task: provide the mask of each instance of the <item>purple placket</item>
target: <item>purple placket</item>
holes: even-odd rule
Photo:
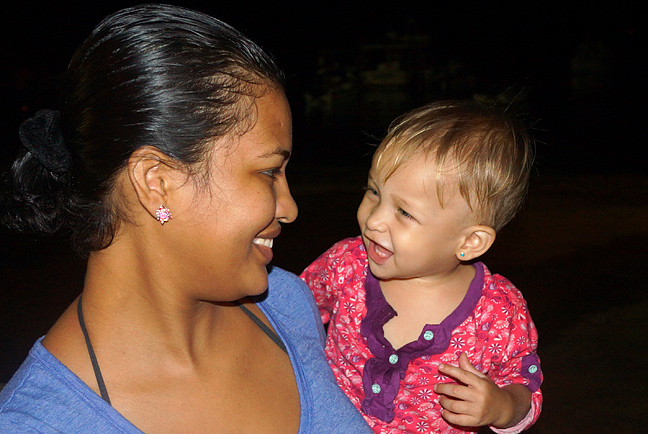
[[[418,339],[396,350],[385,337],[383,327],[390,319],[397,315],[396,311],[390,306],[382,293],[379,282],[368,270],[365,284],[367,313],[361,324],[360,332],[367,340],[367,345],[374,357],[367,360],[363,373],[363,386],[365,397],[361,404],[363,412],[386,422],[391,422],[395,416],[395,406],[394,401],[398,393],[401,381],[404,377],[410,361],[422,356],[442,353],[448,348],[452,333],[473,311],[481,297],[484,279],[484,266],[480,262],[475,264],[475,275],[463,300],[455,310],[439,324],[433,325],[429,324],[425,325]]]

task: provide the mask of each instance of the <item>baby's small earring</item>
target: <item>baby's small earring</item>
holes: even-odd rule
[[[464,252],[460,252],[460,257],[463,258],[465,257],[465,253]]]
[[[156,218],[160,223],[160,224],[164,225],[164,223],[169,221],[172,217],[171,211],[166,207],[164,205],[160,205],[157,211],[156,212]]]

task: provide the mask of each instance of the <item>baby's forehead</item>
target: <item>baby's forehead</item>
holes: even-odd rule
[[[384,152],[374,157],[371,168],[371,173],[373,177],[385,181],[397,174],[402,173],[416,171],[420,177],[422,182],[427,182],[431,179],[435,182],[452,183],[456,183],[458,179],[459,167],[455,164],[453,159],[447,159],[439,165],[435,155],[430,154],[426,154],[422,152],[406,153]]]
[[[470,199],[474,192],[467,191],[470,187],[462,184],[458,166],[452,161],[446,160],[440,168],[435,159],[424,155],[414,155],[407,159],[396,160],[392,158],[374,160],[369,175],[371,180],[383,185],[394,179],[407,189],[411,187],[416,190],[423,191],[431,206],[439,203],[443,206],[459,202],[466,205],[471,209],[477,204],[470,204]],[[397,180],[406,180],[406,184]]]

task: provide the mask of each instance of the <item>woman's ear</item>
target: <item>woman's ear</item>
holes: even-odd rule
[[[466,229],[466,236],[461,244],[460,248],[456,253],[457,258],[461,261],[468,261],[476,258],[482,255],[488,251],[494,242],[496,237],[496,233],[494,229],[488,226],[480,225],[476,225]]]
[[[153,146],[144,146],[133,152],[128,162],[128,175],[130,182],[139,201],[151,216],[155,218],[157,209],[162,205],[167,206],[169,203],[169,194],[176,186],[177,180],[177,176],[173,176],[177,170],[168,164],[170,158]]]

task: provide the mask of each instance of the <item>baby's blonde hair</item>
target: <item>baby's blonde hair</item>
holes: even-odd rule
[[[478,224],[487,225],[498,231],[510,221],[522,206],[527,190],[530,170],[533,159],[531,141],[525,128],[515,119],[504,112],[485,105],[470,101],[441,101],[415,109],[397,118],[391,125],[387,135],[374,154],[374,165],[387,179],[412,157],[422,156],[435,163],[439,200],[443,205],[443,176],[451,174],[456,181],[461,195],[466,201],[475,215]]]

